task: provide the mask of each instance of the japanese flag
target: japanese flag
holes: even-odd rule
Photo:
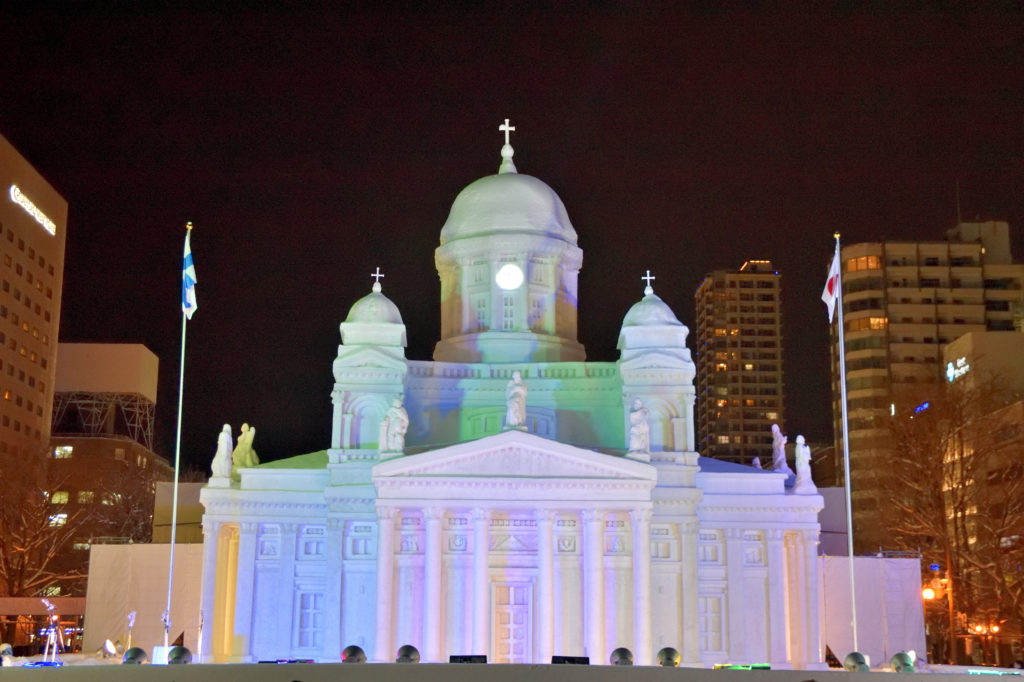
[[[837,244],[835,253],[830,267],[828,277],[821,298],[827,307],[829,323],[831,324],[833,319],[837,300],[839,295],[840,281],[840,261],[839,246]]]

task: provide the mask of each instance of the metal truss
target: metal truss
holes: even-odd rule
[[[53,416],[53,432],[67,434],[73,433],[96,436],[111,435],[126,436],[153,452],[155,404],[139,394],[82,392],[55,393]]]

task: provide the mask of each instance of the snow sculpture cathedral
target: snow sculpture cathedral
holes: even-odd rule
[[[284,657],[337,661],[346,645],[362,646],[372,661],[391,661],[399,645],[414,644],[425,661],[447,661],[452,654],[486,654],[490,662],[548,663],[553,655],[589,656],[592,663],[605,663],[615,647],[630,647],[638,664],[651,664],[661,647],[677,648],[685,665],[768,662],[775,668],[819,663],[817,517],[823,499],[786,490],[784,475],[700,457],[694,449],[694,364],[685,343],[688,330],[648,285],[644,296],[626,314],[618,336],[619,360],[589,363],[577,338],[577,281],[583,255],[563,203],[545,182],[516,171],[507,132],[499,173],[474,181],[456,197],[434,256],[441,284],[441,336],[431,362],[405,359],[406,329],[398,308],[377,285],[350,308],[333,368],[331,448],[241,470],[240,483],[215,478],[204,488],[203,645],[206,660],[243,662]],[[386,452],[380,424],[397,397],[404,401],[409,420],[403,452]],[[517,370],[528,388],[524,425],[505,429],[506,385]],[[649,412],[649,452],[627,452],[630,411],[638,398]]]

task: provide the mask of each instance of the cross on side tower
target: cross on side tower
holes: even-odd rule
[[[650,283],[657,277],[651,275],[648,269],[645,276],[640,278],[646,282],[646,286],[644,291],[645,295],[653,294],[653,288]]]

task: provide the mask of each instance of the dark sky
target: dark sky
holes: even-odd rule
[[[173,455],[180,337],[180,269],[184,222],[192,219],[200,308],[188,328],[182,458],[204,466],[212,456],[220,423],[256,425],[256,450],[267,460],[329,445],[331,366],[347,308],[368,291],[375,266],[385,271],[384,291],[403,311],[409,334],[408,358],[428,360],[439,331],[439,286],[432,256],[451,202],[465,184],[498,170],[501,120],[511,118],[517,167],[545,181],[563,198],[585,254],[580,286],[580,333],[591,360],[612,360],[621,318],[642,293],[641,274],[651,268],[658,293],[694,332],[693,294],[704,273],[755,258],[772,258],[783,277],[787,431],[831,441],[825,312],[819,296],[836,229],[846,242],[886,239],[940,239],[955,222],[957,180],[964,216],[1010,220],[1019,254],[1024,201],[1024,14],[1017,3],[806,3],[801,11],[736,7],[742,3],[687,3],[689,10],[638,10],[633,2],[526,11],[516,3],[496,3],[476,9],[346,9],[302,3],[276,11],[140,9],[134,4],[37,3],[5,8],[0,34],[0,130],[70,202],[61,341],[143,342],[161,358],[157,450]]]

